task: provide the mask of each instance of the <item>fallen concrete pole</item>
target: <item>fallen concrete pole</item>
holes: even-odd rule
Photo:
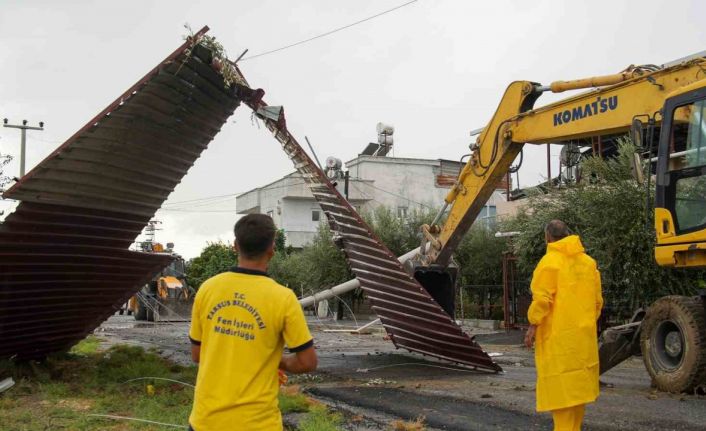
[[[320,301],[331,299],[333,298],[360,287],[360,283],[356,278],[310,296],[299,299],[299,302],[302,307],[306,307],[311,306]],[[418,253],[419,248],[415,248],[415,249],[399,257],[398,260],[402,263],[404,263]]]

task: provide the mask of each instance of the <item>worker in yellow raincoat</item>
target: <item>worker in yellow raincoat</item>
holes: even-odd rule
[[[603,304],[600,276],[595,261],[585,253],[579,237],[570,233],[566,224],[559,220],[552,220],[544,230],[548,250],[534,271],[531,286],[533,299],[528,312],[529,327],[524,342],[530,348],[536,338],[535,358],[537,373],[536,395],[538,412],[552,411],[555,431],[580,431],[586,403],[594,402],[599,394],[599,367],[597,333],[597,321]]]

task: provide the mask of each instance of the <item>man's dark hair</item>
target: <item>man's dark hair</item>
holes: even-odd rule
[[[572,234],[571,233],[566,223],[560,220],[556,219],[550,221],[545,228],[545,232],[552,240],[556,241],[564,238]]]
[[[235,224],[234,231],[236,241],[240,255],[249,259],[256,259],[262,257],[265,253],[272,245],[274,241],[276,233],[276,228],[272,218],[267,215],[261,214],[249,214],[239,219]]]

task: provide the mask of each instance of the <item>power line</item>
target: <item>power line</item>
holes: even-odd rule
[[[172,202],[168,202],[163,205],[173,205],[187,203],[191,203],[198,202],[215,200],[234,197],[241,193],[231,193],[229,194],[212,196],[201,198],[197,198],[188,200]]]
[[[179,209],[161,208],[160,211],[182,212],[191,213],[236,213],[238,209],[234,209],[212,210],[199,210]]]
[[[32,136],[31,140],[36,140],[44,143],[55,144],[62,144],[66,141],[49,140],[37,137],[38,136]]]
[[[419,0],[412,0],[395,7],[376,14],[352,23],[326,32],[304,40],[265,52],[246,57],[239,61],[244,61],[256,58],[281,51],[287,49],[303,44],[307,43],[312,41],[335,33],[373,19],[409,5]]]
[[[237,192],[233,193],[206,197],[188,200],[164,203],[163,205],[176,205],[188,203],[189,207],[210,205],[223,203],[228,198],[237,197],[237,196],[248,192]],[[253,190],[267,191],[307,184],[305,181],[295,183],[282,185],[274,187],[261,187]]]
[[[362,183],[383,192],[391,195],[405,200],[411,203],[430,209],[434,209],[434,208],[419,202],[417,202],[408,198],[404,196],[378,187],[372,184],[365,182]]]

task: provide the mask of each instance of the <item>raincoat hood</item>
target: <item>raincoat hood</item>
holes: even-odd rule
[[[560,240],[547,244],[547,251],[556,251],[566,255],[573,255],[585,252],[585,250],[582,244],[578,235],[570,235]]]

